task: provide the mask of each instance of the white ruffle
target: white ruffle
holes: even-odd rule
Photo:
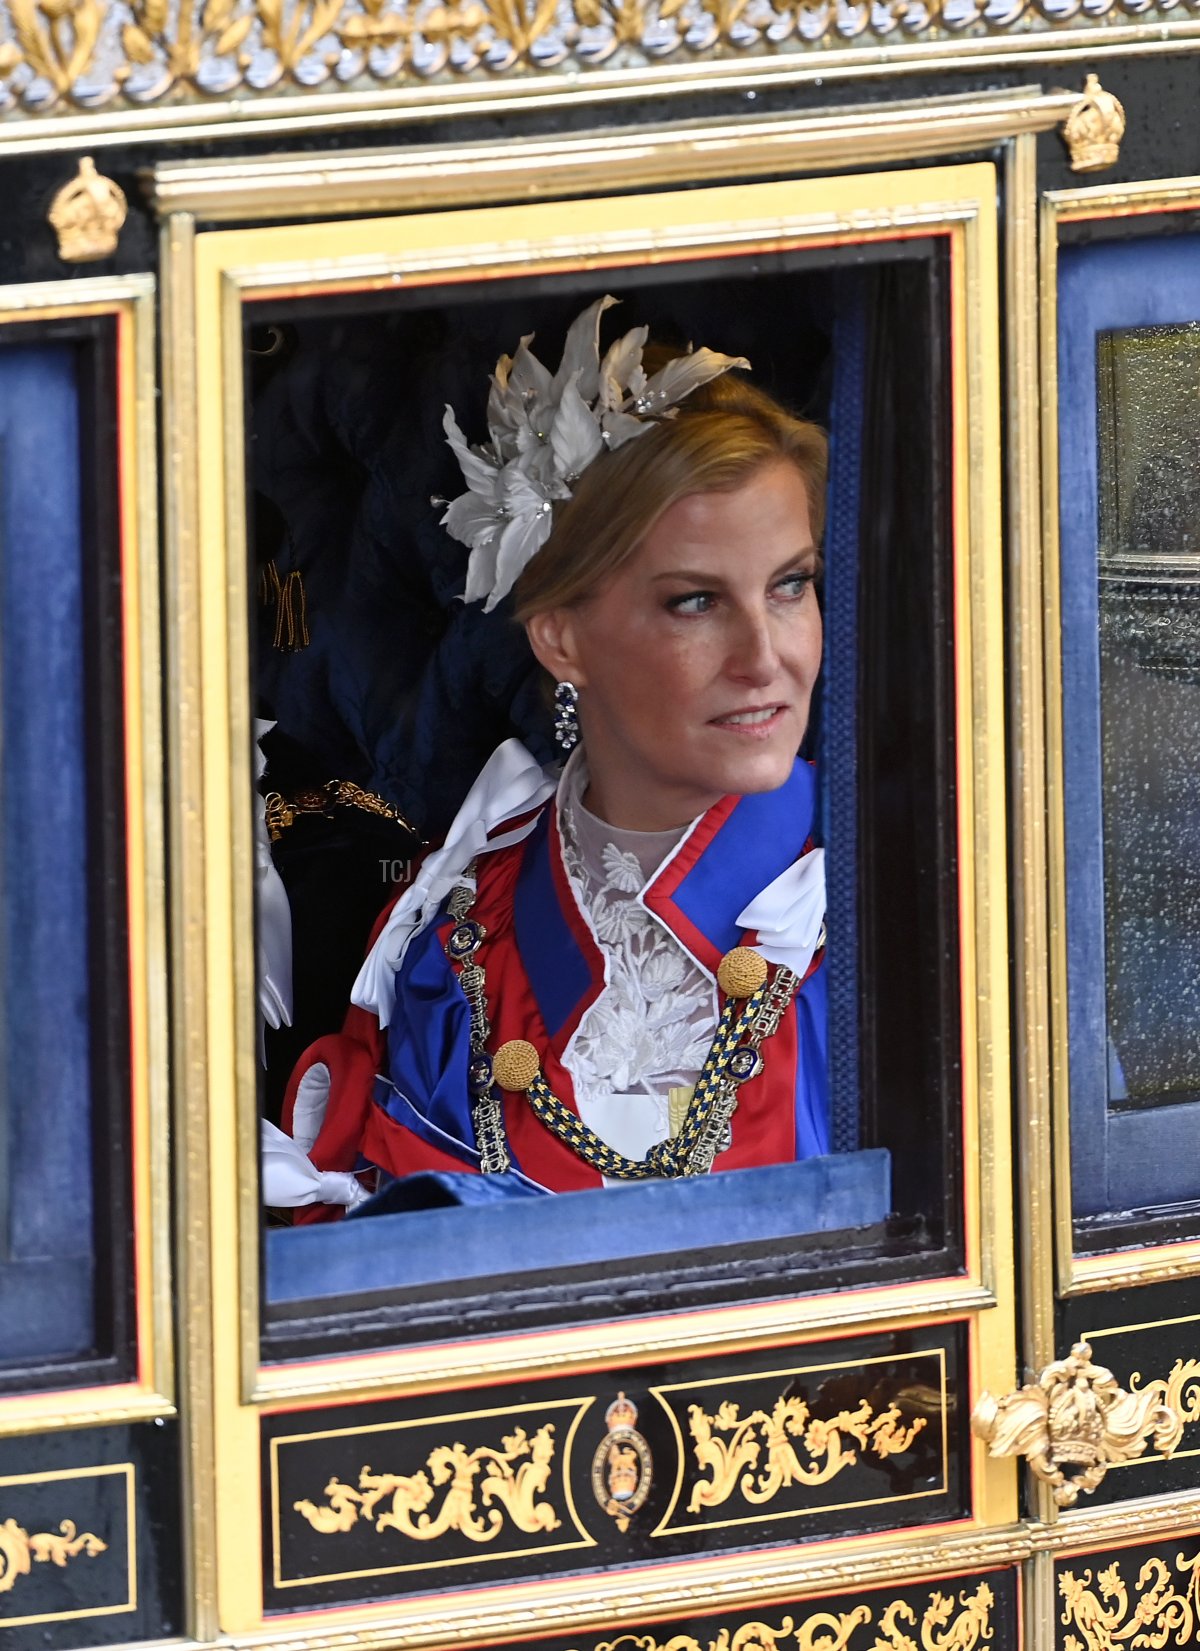
[[[519,740],[511,739],[501,745],[486,764],[454,820],[442,848],[426,857],[416,879],[398,900],[354,984],[351,1000],[359,1007],[374,1013],[383,1027],[389,1024],[395,1003],[395,975],[413,938],[433,919],[444,900],[475,856],[520,842],[532,831],[537,817],[491,839],[488,834],[506,821],[535,809],[554,793],[557,781],[556,771],[542,768]]]
[[[261,1119],[261,1171],[263,1204],[270,1207],[288,1208],[318,1203],[337,1205],[351,1209],[371,1195],[352,1172],[321,1171],[314,1166],[296,1142],[266,1119]]]
[[[261,796],[256,796],[255,821],[255,879],[258,940],[257,1001],[262,1027],[269,1026],[276,1029],[292,1021],[292,941],[290,907],[286,890],[272,859],[265,819],[265,803]],[[256,783],[261,779],[266,767],[266,759],[258,743],[275,725],[273,721],[256,719],[254,725],[254,758]]]
[[[809,965],[820,938],[826,907],[824,850],[817,847],[790,866],[747,905],[736,919],[741,928],[758,934],[753,946],[770,964],[788,968],[802,978]]]

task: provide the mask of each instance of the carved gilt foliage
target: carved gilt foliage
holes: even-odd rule
[[[867,1399],[827,1420],[813,1417],[806,1402],[797,1396],[781,1397],[769,1412],[758,1409],[741,1418],[739,1404],[725,1400],[711,1416],[696,1404],[689,1405],[689,1424],[698,1471],[710,1477],[695,1479],[687,1506],[689,1514],[722,1505],[737,1491],[752,1505],[768,1504],[782,1489],[794,1485],[817,1486],[829,1481],[858,1460],[858,1450],[869,1450],[881,1459],[908,1451],[916,1435],[926,1427],[928,1419],[919,1416],[906,1426],[895,1403],[877,1413]]]
[[[1118,1559],[1096,1573],[1089,1567],[1078,1572],[1066,1568],[1059,1573],[1059,1591],[1063,1599],[1062,1624],[1076,1631],[1065,1636],[1064,1651],[1120,1651],[1121,1647],[1148,1647],[1158,1651],[1170,1645],[1186,1646],[1195,1640],[1200,1619],[1200,1552],[1190,1558],[1179,1552],[1175,1561],[1176,1577],[1162,1558],[1152,1556],[1142,1564],[1131,1596]]]
[[[732,1629],[723,1627],[714,1636],[702,1640],[685,1631],[662,1639],[654,1632],[625,1634],[595,1643],[589,1651],[972,1651],[993,1638],[992,1611],[995,1596],[985,1580],[972,1591],[944,1594],[935,1590],[922,1613],[904,1598],[891,1601],[876,1615],[874,1607],[863,1602],[848,1611],[816,1611],[798,1620],[789,1614],[776,1621],[750,1620]]]
[[[1200,13],[1200,0],[0,0],[0,112],[141,107],[214,95],[251,98],[282,85],[338,91],[519,74],[529,76],[564,66],[579,72],[615,61],[629,68],[667,58],[766,56],[884,42],[947,41],[963,36],[1092,30],[1131,19],[1186,18]]]
[[[562,1522],[549,1501],[539,1500],[549,1485],[555,1451],[554,1424],[544,1424],[531,1437],[520,1426],[504,1438],[500,1450],[483,1445],[469,1451],[461,1442],[435,1448],[428,1456],[425,1467],[410,1475],[360,1469],[357,1489],[334,1477],[325,1485],[323,1505],[301,1498],[293,1506],[316,1532],[327,1535],[351,1530],[361,1521],[372,1522],[377,1532],[393,1531],[419,1542],[432,1541],[452,1531],[480,1545],[496,1539],[507,1520],[524,1533],[556,1530]]]

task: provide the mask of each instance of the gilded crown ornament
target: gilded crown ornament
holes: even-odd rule
[[[116,249],[120,231],[126,219],[128,207],[125,195],[116,183],[98,172],[91,156],[80,159],[78,175],[55,194],[48,213],[48,219],[57,236],[59,258],[68,263],[90,262],[110,257]]]
[[[1095,1491],[1111,1467],[1141,1457],[1150,1441],[1157,1452],[1168,1458],[1178,1447],[1185,1423],[1200,1414],[1194,1387],[1200,1377],[1200,1361],[1179,1361],[1168,1379],[1158,1378],[1128,1393],[1121,1388],[1110,1370],[1094,1364],[1089,1343],[1076,1342],[1067,1358],[1049,1363],[1038,1379],[999,1399],[982,1392],[970,1419],[973,1433],[989,1445],[992,1457],[1024,1455],[1035,1477],[1050,1486],[1056,1503],[1062,1507],[1074,1506],[1080,1494]],[[1191,1397],[1185,1401],[1184,1389],[1191,1386]]]
[[[1073,171],[1082,172],[1105,169],[1115,164],[1119,155],[1120,144],[1126,128],[1126,119],[1123,107],[1117,98],[1102,87],[1096,74],[1088,73],[1084,92],[1064,122],[1062,130]]]
[[[446,407],[443,426],[469,489],[448,504],[441,521],[455,539],[470,547],[464,601],[483,600],[485,612],[494,609],[551,534],[554,503],[567,500],[583,472],[605,450],[615,450],[676,413],[678,403],[698,387],[734,367],[748,368],[749,362],[702,348],[677,358],[648,378],[641,361],[649,330],[643,326],[627,332],[599,358],[600,316],[618,301],[608,295],[592,303],[570,326],[561,363],[553,375],[530,350],[533,334],[522,339],[514,357],[501,356],[493,374],[487,408],[488,441],[480,446],[468,446],[452,408]]]

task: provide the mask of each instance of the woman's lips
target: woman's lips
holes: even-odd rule
[[[788,709],[787,705],[776,704],[768,706],[743,708],[711,720],[710,725],[746,737],[765,738],[775,731],[786,716]]]

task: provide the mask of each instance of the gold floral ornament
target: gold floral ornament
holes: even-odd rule
[[[711,1416],[696,1404],[689,1406],[689,1424],[698,1468],[712,1477],[694,1482],[687,1510],[692,1513],[722,1505],[738,1488],[746,1501],[759,1506],[772,1500],[779,1491],[794,1484],[817,1487],[858,1461],[858,1452],[847,1445],[849,1440],[882,1459],[906,1452],[928,1421],[919,1416],[906,1426],[895,1403],[878,1413],[866,1398],[853,1410],[844,1410],[828,1420],[813,1417],[805,1400],[795,1396],[779,1398],[770,1414],[758,1409],[741,1419],[738,1404],[725,1400]],[[793,1440],[800,1441],[803,1457],[797,1453]],[[760,1473],[754,1472],[766,1452]]]
[[[90,1532],[79,1533],[74,1522],[69,1519],[62,1520],[58,1533],[30,1533],[10,1517],[0,1524],[0,1594],[12,1590],[18,1579],[29,1574],[34,1562],[49,1562],[60,1568],[65,1567],[70,1559],[82,1553],[92,1558],[106,1550],[107,1544]]]
[[[1200,1613],[1200,1553],[1188,1559],[1182,1552],[1175,1559],[1176,1570],[1187,1575],[1185,1585],[1176,1584],[1165,1561],[1153,1556],[1140,1567],[1133,1600],[1122,1575],[1119,1559],[1095,1575],[1089,1567],[1078,1573],[1064,1569],[1059,1576],[1059,1591],[1064,1601],[1061,1623],[1079,1631],[1064,1637],[1064,1651],[1116,1651],[1122,1644],[1160,1648],[1172,1643],[1183,1647],[1195,1641]]]
[[[1062,126],[1063,137],[1068,149],[1072,171],[1080,172],[1101,170],[1115,165],[1126,126],[1126,119],[1123,107],[1117,98],[1102,87],[1095,73],[1088,73],[1084,91]]]
[[[799,1621],[788,1615],[777,1626],[757,1619],[744,1622],[733,1629],[723,1628],[705,1643],[689,1634],[674,1634],[662,1641],[653,1633],[629,1633],[593,1644],[589,1651],[971,1651],[994,1638],[991,1614],[995,1596],[985,1580],[970,1593],[963,1591],[957,1596],[934,1591],[918,1622],[917,1610],[905,1599],[894,1600],[883,1609],[877,1621],[872,1607],[863,1603],[846,1612],[815,1612]]]
[[[357,1490],[334,1478],[325,1486],[325,1506],[301,1499],[293,1507],[322,1535],[349,1531],[361,1520],[373,1520],[376,1532],[392,1530],[417,1541],[430,1541],[453,1531],[476,1543],[489,1543],[500,1533],[507,1517],[519,1530],[531,1533],[556,1530],[562,1522],[549,1502],[537,1500],[549,1483],[555,1449],[553,1424],[545,1424],[530,1438],[522,1427],[505,1437],[500,1451],[484,1446],[469,1451],[460,1443],[436,1448],[427,1458],[427,1469],[410,1476],[372,1472],[368,1465],[360,1470]],[[439,1509],[430,1511],[439,1487],[449,1487]],[[378,1506],[391,1500],[378,1514]]]
[[[59,257],[69,263],[91,262],[109,257],[116,251],[119,234],[127,215],[127,203],[123,192],[113,181],[98,173],[93,158],[86,156],[81,159],[77,176],[55,194],[48,213],[48,219],[57,236]]]
[[[1067,1358],[1048,1365],[1037,1380],[998,1400],[985,1391],[980,1397],[971,1418],[972,1431],[989,1446],[992,1457],[1024,1455],[1037,1479],[1051,1486],[1056,1504],[1062,1507],[1074,1506],[1080,1494],[1094,1492],[1111,1467],[1141,1457],[1150,1441],[1157,1453],[1169,1458],[1179,1444],[1185,1423],[1200,1419],[1200,1360],[1178,1360],[1169,1375],[1138,1387],[1140,1376],[1131,1377],[1131,1392],[1122,1389],[1109,1369],[1093,1364],[1090,1344],[1077,1342]]]

